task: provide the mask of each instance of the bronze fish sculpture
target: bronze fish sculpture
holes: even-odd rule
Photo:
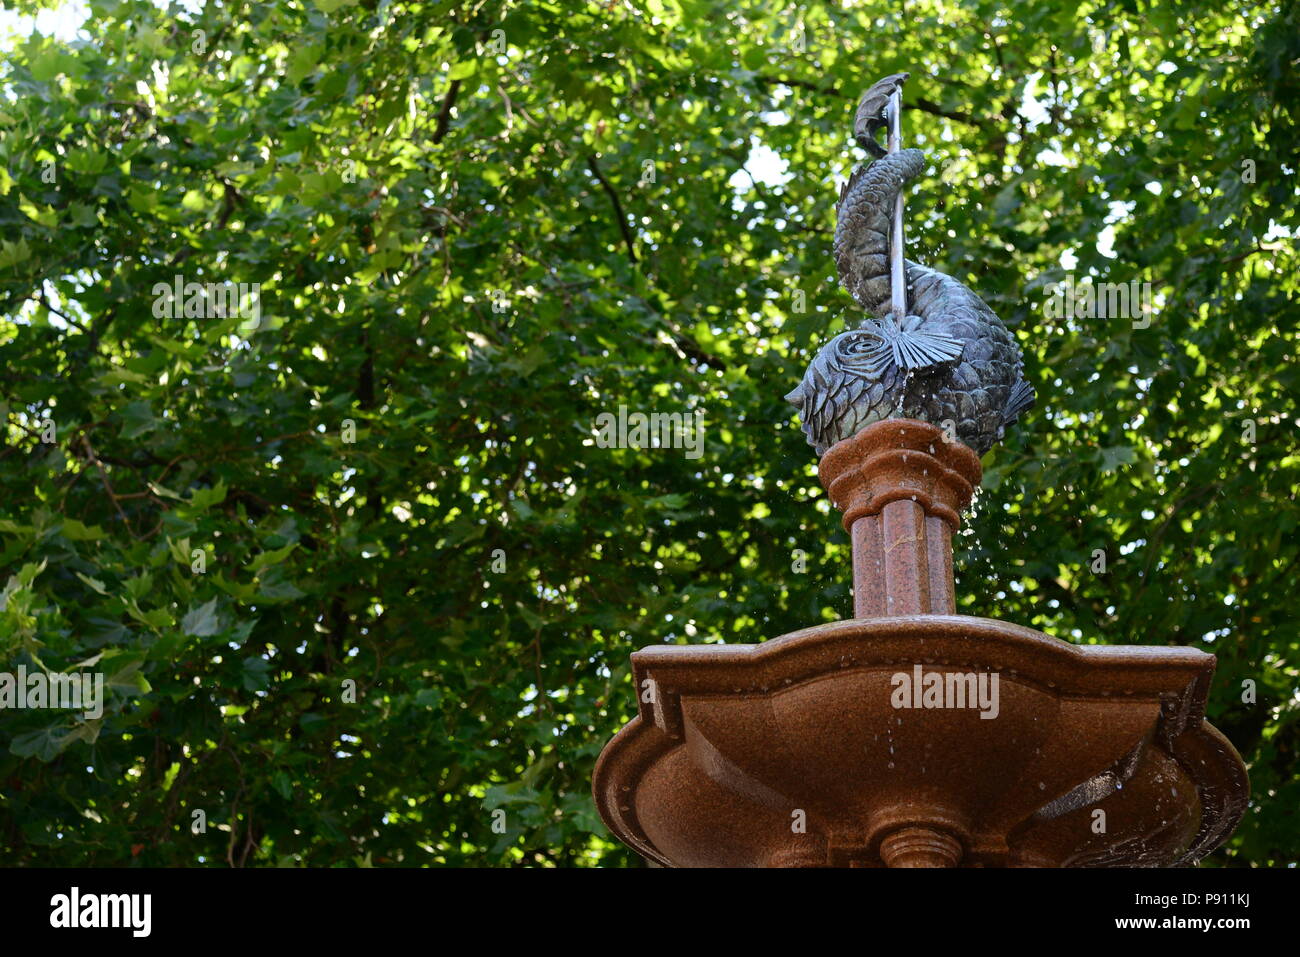
[[[912,418],[955,429],[955,436],[981,456],[1003,437],[1005,429],[1035,402],[1035,392],[1024,378],[1021,352],[1013,336],[994,313],[975,293],[950,276],[905,259],[907,316],[897,317],[891,312],[890,255],[890,218],[900,189],[924,170],[924,153],[912,148],[885,154],[854,171],[837,204],[837,223],[833,249],[840,281],[854,300],[874,318],[834,338],[818,352],[800,385],[784,398],[800,409],[803,430],[819,456],[837,443],[879,420],[896,417]],[[908,75],[896,74],[875,85],[864,97],[854,120],[855,139],[874,156],[883,153],[873,132],[884,123],[888,97]]]

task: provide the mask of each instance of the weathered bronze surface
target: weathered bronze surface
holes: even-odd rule
[[[841,283],[858,304],[873,317],[828,342],[812,361],[800,385],[785,398],[800,409],[803,430],[819,455],[874,422],[897,416],[940,424],[951,422],[951,434],[982,455],[1003,437],[1005,428],[1034,403],[1034,392],[1023,376],[1020,348],[998,317],[976,294],[954,278],[909,260],[905,263],[907,315],[895,315],[891,305],[891,218],[900,189],[924,169],[926,159],[919,149],[892,152],[854,171],[838,202],[834,252]],[[858,142],[875,144],[873,131],[883,120],[883,104],[907,77],[899,73],[879,82],[864,96],[854,125]]]

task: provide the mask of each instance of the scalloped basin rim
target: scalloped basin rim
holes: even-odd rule
[[[1216,660],[1214,654],[1185,646],[1139,645],[1081,645],[1009,622],[981,617],[952,615],[918,615],[912,616],[846,619],[805,628],[754,644],[662,644],[646,646],[632,654],[633,659],[657,663],[661,659],[671,659],[676,663],[699,657],[712,659],[721,656],[762,658],[782,654],[794,646],[805,646],[809,640],[821,637],[832,640],[847,637],[870,637],[883,633],[923,637],[934,632],[944,632],[943,637],[951,637],[950,628],[968,629],[970,639],[980,640],[995,637],[1020,639],[1042,646],[1046,652],[1063,654],[1074,658],[1161,659],[1168,661],[1184,661],[1201,667]]]
[[[1025,627],[993,619],[950,615],[849,619],[806,628],[754,645],[653,645],[631,655],[636,688],[652,677],[656,694],[639,696],[639,713],[606,746],[597,762],[592,789],[601,816],[615,834],[642,854],[669,865],[673,863],[642,830],[633,806],[642,775],[685,744],[689,725],[683,713],[683,700],[767,699],[804,684],[858,671],[925,666],[940,670],[996,671],[1015,683],[1035,687],[1059,699],[1112,700],[1122,709],[1144,702],[1155,708],[1152,746],[1171,756],[1193,780],[1201,805],[1201,826],[1178,862],[1195,861],[1227,838],[1243,813],[1250,790],[1246,769],[1229,741],[1204,720],[1205,704],[1216,663],[1215,655],[1193,648],[1173,646],[1076,645]]]
[[[1183,726],[1201,720],[1216,662],[1214,654],[1183,646],[1075,645],[1028,628],[993,619],[963,616],[915,616],[843,620],[807,628],[757,644],[717,645],[652,645],[631,654],[638,689],[652,671],[668,697],[667,708],[675,711],[678,693],[701,694],[762,693],[778,685],[787,686],[847,667],[873,668],[922,664],[1006,672],[1020,680],[1060,689],[1060,694],[1108,697],[1134,695],[1179,699]],[[641,699],[639,711],[646,720],[653,721],[655,706]]]

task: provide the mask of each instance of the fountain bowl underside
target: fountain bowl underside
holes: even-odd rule
[[[1250,786],[1239,754],[1203,717],[1215,657],[1182,647],[1075,645],[1002,621],[951,615],[852,619],[809,628],[757,645],[651,646],[631,656],[641,712],[607,744],[597,764],[592,788],[599,813],[613,833],[645,857],[666,866],[1171,866],[1195,862],[1227,839],[1245,811]],[[925,707],[897,675],[918,676],[917,668],[953,689],[997,686],[996,708],[985,705]]]

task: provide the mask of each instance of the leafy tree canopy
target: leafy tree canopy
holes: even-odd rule
[[[148,0],[92,0],[77,32],[10,30],[0,76],[0,667],[105,674],[105,712],[7,710],[0,725],[0,862],[56,864],[634,864],[596,818],[588,789],[598,750],[635,711],[628,653],[651,642],[753,642],[849,614],[849,552],[784,393],[798,381],[813,350],[858,315],[835,280],[830,248],[836,190],[862,155],[849,136],[856,96],[885,73],[909,70],[904,137],[933,163],[908,196],[909,254],[975,287],[1018,335],[1040,403],[985,461],[986,483],[957,554],[961,611],[1027,624],[1069,641],[1193,645],[1220,657],[1209,714],[1251,764],[1254,804],[1216,864],[1281,865],[1297,861],[1297,556],[1296,170],[1300,17],[1294,0],[1221,4],[1175,0],[885,0],[784,6],[764,0],[536,0],[520,3],[287,0],[159,5]],[[594,423],[617,409],[704,414],[703,451],[600,447]],[[1047,285],[1149,282],[1153,309],[1141,318],[1049,315]]]

